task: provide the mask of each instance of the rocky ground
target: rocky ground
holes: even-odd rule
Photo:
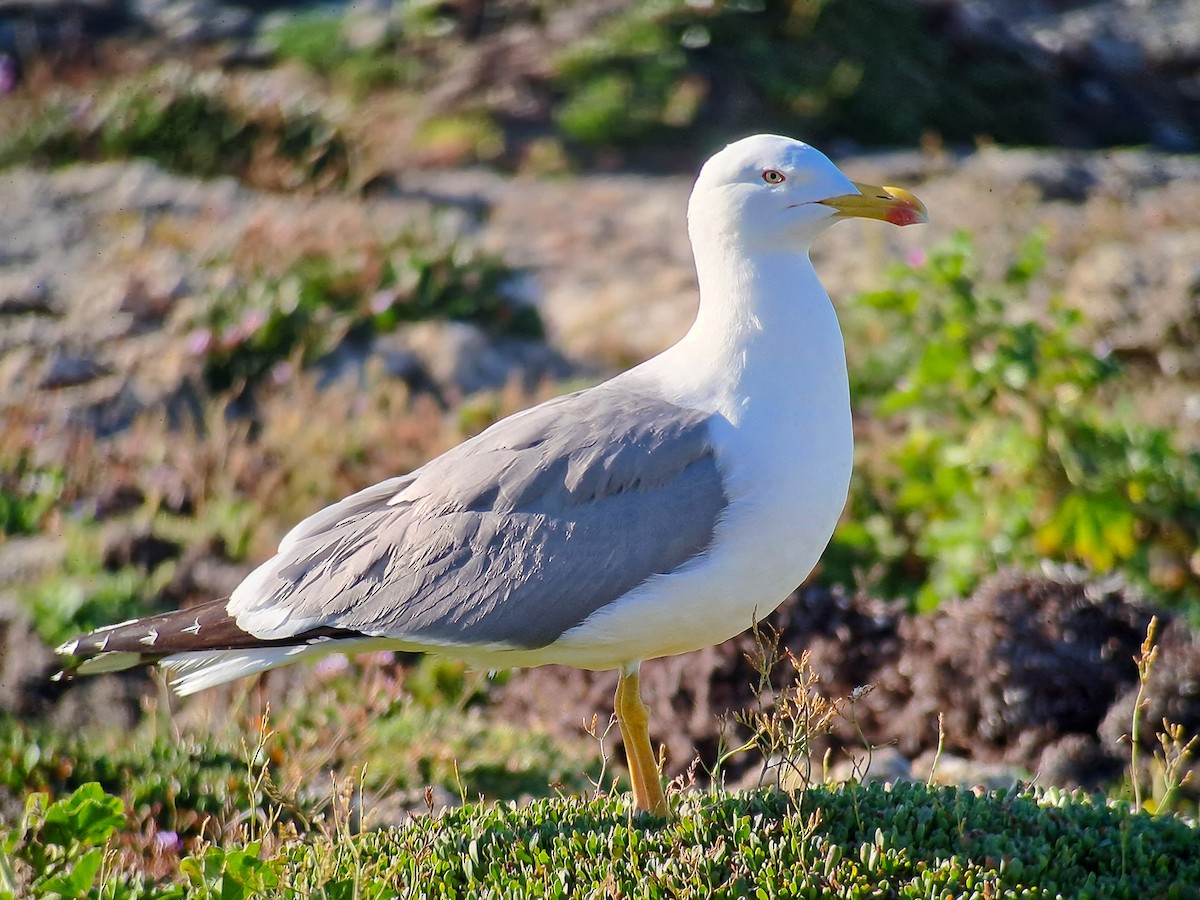
[[[202,181],[166,173],[146,162],[75,166],[58,170],[9,169],[0,182],[0,323],[0,395],[7,404],[44,397],[63,421],[85,422],[103,432],[127,426],[139,409],[168,409],[197,369],[191,323],[199,307],[244,259],[297,258],[307,247],[351,254],[436,213],[445,228],[495,252],[530,274],[512,289],[536,303],[548,328],[550,347],[491,337],[467,324],[416,324],[369,347],[345,350],[380,360],[388,371],[422,378],[457,396],[503,385],[519,370],[533,378],[610,370],[646,358],[678,339],[694,312],[695,286],[685,225],[688,176],[581,175],[565,179],[511,178],[476,169],[398,175],[366,197],[282,195],[257,191],[230,180]],[[967,155],[903,153],[845,159],[852,177],[913,186],[933,212],[929,229],[885,230],[848,222],[831,231],[814,249],[821,275],[835,298],[878,285],[888,262],[913,256],[959,229],[972,231],[984,257],[1000,265],[1035,227],[1049,228],[1051,265],[1044,287],[1085,312],[1098,340],[1147,370],[1151,416],[1196,440],[1200,411],[1194,387],[1200,371],[1196,325],[1200,291],[1200,160],[1145,151],[1031,151],[988,148]]]

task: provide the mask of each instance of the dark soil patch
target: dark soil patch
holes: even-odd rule
[[[1045,574],[1004,573],[991,579],[972,596],[920,617],[907,615],[902,606],[815,586],[794,594],[762,624],[761,633],[779,632],[780,644],[798,655],[806,650],[829,698],[847,697],[863,684],[875,687],[854,704],[854,720],[872,746],[893,745],[910,761],[938,749],[940,712],[944,750],[981,763],[1000,763],[1056,783],[1094,787],[1118,777],[1129,756],[1121,737],[1129,730],[1138,675],[1134,659],[1154,611],[1119,580],[1086,580],[1064,571]],[[758,679],[750,660],[755,654],[755,638],[749,632],[715,648],[644,664],[642,678],[655,740],[667,745],[669,774],[682,773],[697,755],[705,767],[714,765],[724,727],[727,747],[745,738],[745,729],[720,712],[751,708]],[[499,711],[515,721],[535,717],[553,729],[574,735],[592,715],[610,710],[616,675],[547,667],[522,673],[497,692]],[[1147,731],[1167,717],[1193,734],[1200,730],[1200,640],[1183,621],[1159,614],[1164,619],[1159,660],[1148,685]],[[824,744],[834,750],[861,751],[862,741],[849,721],[842,721]],[[775,689],[783,689],[794,675],[788,666],[779,666],[771,679]],[[739,765],[750,768],[760,762],[747,753]],[[1146,740],[1147,751],[1158,746],[1152,733]],[[726,772],[738,776],[738,762]]]

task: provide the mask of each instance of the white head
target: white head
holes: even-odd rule
[[[927,221],[925,206],[908,192],[895,188],[857,184],[845,176],[823,153],[800,141],[777,135],[754,135],[729,145],[706,161],[698,177],[689,202],[688,223],[693,242],[728,243],[765,250],[806,251],[814,239],[833,221],[846,217],[876,218],[901,225]]]

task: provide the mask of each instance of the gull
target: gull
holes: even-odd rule
[[[852,467],[852,422],[844,347],[836,313],[809,260],[810,245],[831,223],[853,216],[904,225],[927,221],[924,204],[903,189],[855,184],[816,148],[787,137],[757,134],[726,146],[702,166],[688,205],[688,222],[701,296],[695,323],[677,345],[596,387],[559,397],[507,418],[410,473],[364,489],[302,520],[228,598],[102,628],[61,645],[66,677],[158,663],[180,695],[333,651],[418,650],[452,655],[486,670],[552,664],[620,672],[613,710],[625,748],[636,810],[669,815],[638,680],[641,661],[700,649],[735,636],[776,607],[815,567],[844,508]]]

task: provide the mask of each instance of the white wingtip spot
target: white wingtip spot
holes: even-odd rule
[[[148,646],[153,646],[156,642],[159,636],[159,633],[157,629],[151,629],[145,637],[141,638],[139,642]]]
[[[92,634],[97,634],[112,631],[135,623],[139,620],[136,617],[122,622],[101,627],[94,630]]]
[[[201,629],[201,625],[198,618],[194,622],[194,624],[181,629],[182,633],[186,633],[194,635],[198,634]]]
[[[79,639],[73,639],[60,645],[56,648],[55,653],[59,655],[75,655],[79,645]]]

